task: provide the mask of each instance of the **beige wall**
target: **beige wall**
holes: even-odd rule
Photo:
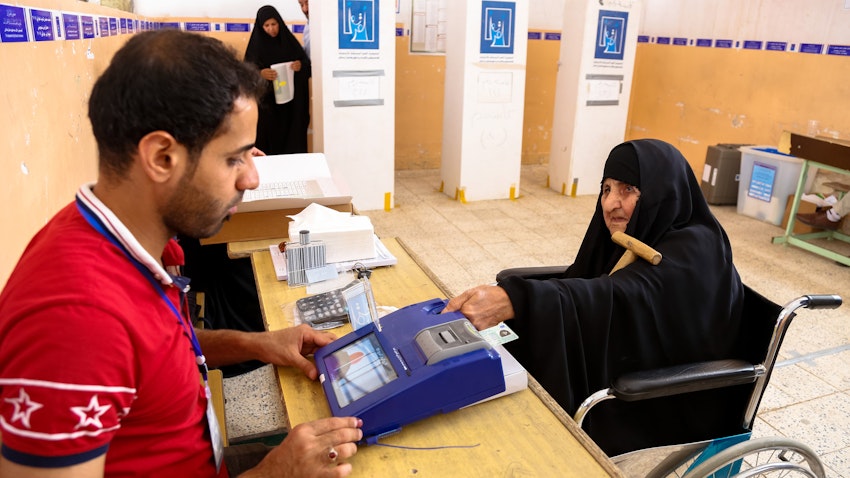
[[[850,139],[850,82],[850,58],[825,55],[640,44],[638,48],[626,138],[655,137],[670,141],[681,149],[697,172],[701,172],[707,146],[721,142],[776,144],[783,129],[806,131],[809,120],[817,120],[822,131]],[[87,96],[95,79],[127,36],[100,39],[0,45],[0,171],[6,182],[0,193],[4,206],[0,212],[0,223],[4,232],[0,242],[0,284],[4,283],[30,238],[60,208],[70,202],[79,184],[96,179],[96,151],[86,113]],[[397,37],[396,169],[438,168],[440,163],[445,57],[408,54],[408,37]],[[523,148],[523,163],[546,163],[548,158],[553,108],[559,41],[529,40]],[[28,6],[99,14],[130,15],[75,0],[29,0]],[[243,53],[249,35],[242,33],[221,33],[215,35]]]
[[[30,239],[58,210],[73,200],[74,194],[81,184],[95,180],[97,172],[97,152],[87,114],[88,97],[95,80],[106,67],[114,53],[129,39],[128,34],[112,37],[84,40],[18,43],[0,43],[0,145],[0,174],[4,181],[0,194],[0,200],[4,206],[0,211],[0,223],[3,233],[0,239],[0,285],[4,283]],[[129,13],[73,0],[29,0],[25,6],[98,15],[134,17]],[[241,54],[247,45],[248,36],[243,33],[218,33],[213,35],[231,45]],[[246,19],[222,19],[226,21],[254,22]]]
[[[665,140],[679,147],[699,176],[702,171],[707,146],[719,143],[746,143],[776,146],[784,129],[806,133],[810,119],[818,122],[821,134],[850,139],[850,57],[783,52],[687,47],[651,44],[638,44],[633,84],[627,129],[627,139],[651,137]]]
[[[2,90],[0,97],[0,169],[4,184],[0,191],[0,200],[4,206],[0,212],[0,223],[4,232],[0,244],[0,279],[4,283],[30,237],[60,208],[73,199],[73,193],[83,182],[94,180],[96,171],[96,150],[86,112],[87,97],[94,81],[125,38],[116,37],[95,40],[41,43],[0,43],[0,83]],[[31,6],[72,10],[101,15],[112,10],[71,0],[57,1],[34,1]],[[86,52],[94,56],[90,60]]]
[[[442,128],[445,62],[445,55],[409,54],[409,37],[396,37],[396,156],[396,169],[439,169],[442,141]],[[528,41],[524,126],[522,157],[523,164],[539,164],[547,162],[550,149],[552,117],[554,107],[555,79],[559,54],[560,41],[540,40]]]

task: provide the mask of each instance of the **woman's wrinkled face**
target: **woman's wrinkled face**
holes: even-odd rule
[[[604,221],[611,234],[617,231],[624,232],[637,205],[640,195],[639,189],[635,186],[606,177],[602,184],[601,198],[600,200],[602,208]]]
[[[279,32],[279,24],[276,19],[270,18],[263,23],[263,30],[270,36],[274,38],[278,36]]]

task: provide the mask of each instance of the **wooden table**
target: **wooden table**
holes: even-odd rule
[[[785,233],[772,239],[773,244],[787,244],[798,247],[840,263],[846,266],[850,266],[850,258],[813,242],[820,239],[837,240],[850,243],[850,237],[838,231],[823,230],[818,232],[799,234],[793,233],[800,200],[803,194],[810,168],[814,167],[843,174],[850,174],[850,143],[838,140],[829,140],[822,138],[815,138],[785,131],[781,140],[780,149],[787,154],[791,154],[803,160],[801,173],[791,207]]]
[[[529,375],[529,389],[447,414],[437,415],[403,427],[400,433],[381,439],[382,444],[419,448],[446,447],[437,449],[417,450],[363,445],[351,460],[355,470],[352,476],[394,477],[405,476],[430,477],[474,477],[478,476],[569,477],[623,476],[611,461]],[[374,269],[371,279],[377,305],[400,307],[434,298],[444,298],[445,294],[396,239],[384,239],[384,244],[398,260],[398,265]],[[305,287],[290,288],[286,283],[276,279],[268,245],[275,242],[271,239],[263,250],[251,253],[262,308],[267,328],[274,330],[293,325],[292,302],[305,295]],[[309,380],[299,370],[279,367],[279,376],[290,427],[320,418],[332,416],[320,384]],[[335,330],[340,336],[350,331],[350,325]]]

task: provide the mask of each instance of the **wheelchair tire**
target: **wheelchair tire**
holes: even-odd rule
[[[790,438],[778,437],[766,437],[742,442],[721,451],[700,464],[686,474],[684,478],[702,478],[712,476],[720,470],[741,460],[739,470],[733,474],[729,469],[725,474],[716,475],[717,478],[736,477],[740,478],[749,477],[769,477],[773,476],[792,477],[825,478],[824,468],[820,460],[812,449],[806,445]]]

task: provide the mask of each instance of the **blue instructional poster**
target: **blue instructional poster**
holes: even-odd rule
[[[186,31],[197,32],[211,32],[210,22],[185,22],[184,27]]]
[[[24,42],[28,41],[28,35],[24,8],[6,5],[0,5],[0,41],[4,42]]]
[[[225,23],[225,32],[249,32],[251,25],[247,23]]]
[[[339,22],[338,35],[339,49],[356,49],[375,50],[379,49],[379,0],[339,0],[339,10],[338,14]]]
[[[78,15],[63,13],[62,15],[65,31],[65,38],[68,40],[77,40],[81,38],[81,35],[79,19]]]
[[[629,13],[625,12],[600,10],[597,30],[594,59],[623,60],[625,48],[625,39]]]
[[[770,202],[777,171],[777,168],[760,162],[754,162],[750,183],[748,189],[748,196],[766,202]]]
[[[480,47],[480,54],[514,54],[514,41],[516,6],[516,2],[482,1],[482,17]]]
[[[95,38],[95,25],[93,17],[89,16],[81,16],[82,34],[84,39],[88,39]]]
[[[53,18],[50,11],[31,9],[30,11],[33,30],[33,34],[35,41],[51,41],[55,39],[54,35]]]

